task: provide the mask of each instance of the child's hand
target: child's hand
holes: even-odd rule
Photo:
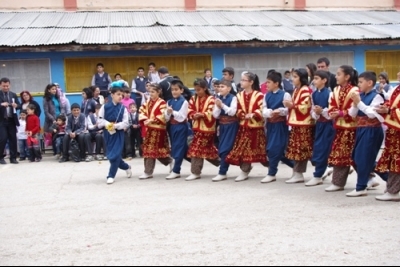
[[[143,123],[147,126],[154,121],[149,119],[147,120]]]
[[[200,113],[196,113],[194,116],[194,119],[199,119],[203,117],[204,117],[204,115]]]
[[[216,99],[215,102],[216,106],[221,109],[223,108],[223,104],[221,100],[220,99]]]
[[[57,133],[57,130],[55,129],[52,131],[55,133]]]
[[[138,127],[138,125],[132,125],[132,128],[137,129]]]
[[[314,111],[317,115],[321,115],[323,111],[323,110],[320,106],[316,106],[314,107]]]
[[[245,119],[249,120],[253,118],[254,116],[254,114],[247,114],[245,117]]]
[[[283,103],[285,107],[290,109],[294,107],[292,106],[294,106],[292,101],[288,100],[284,100],[286,101],[283,101]]]
[[[336,112],[331,112],[329,115],[331,119],[335,119],[339,117],[340,114],[339,111],[334,111]]]
[[[359,93],[353,93],[351,96],[352,99],[355,105],[357,105],[361,102],[361,98]]]
[[[376,112],[380,114],[388,114],[389,112],[389,108],[385,107],[387,106],[381,105],[380,107],[375,109]]]
[[[167,110],[167,114],[170,115],[174,112],[173,111],[172,107],[168,106]]]
[[[276,116],[280,116],[281,112],[280,109],[277,109],[273,111],[273,115]]]

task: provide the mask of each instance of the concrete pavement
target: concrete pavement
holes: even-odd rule
[[[106,178],[109,162],[75,163],[58,164],[53,158],[44,158],[43,162],[0,166],[1,185],[0,190],[0,264],[7,265],[287,265],[400,265],[400,203],[380,203],[373,198],[384,192],[384,183],[367,197],[354,199],[346,198],[345,193],[353,190],[356,182],[355,173],[350,178],[345,192],[325,193],[323,189],[329,185],[329,181],[323,186],[308,189],[303,184],[287,185],[283,182],[291,175],[291,170],[281,164],[277,183],[264,185],[259,182],[266,174],[266,168],[255,164],[249,181],[236,183],[232,180],[239,172],[239,167],[232,167],[230,171],[231,180],[213,184],[210,179],[217,174],[217,169],[206,162],[202,181],[187,182],[183,180],[165,181],[168,169],[158,163],[154,180],[140,181],[136,178],[143,173],[143,159],[137,159],[130,162],[135,176],[128,180],[121,170],[114,185],[106,186]],[[189,175],[190,165],[184,162],[183,174]],[[312,178],[313,167],[309,166],[307,178]]]

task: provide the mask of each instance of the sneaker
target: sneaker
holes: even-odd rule
[[[113,184],[115,179],[113,178],[108,178],[107,181],[108,186],[109,185]]]
[[[107,156],[104,156],[103,159],[105,161],[109,160],[108,159]]]
[[[38,163],[42,161],[42,159],[36,159],[35,162]]]
[[[96,161],[102,161],[103,159],[104,158],[100,155],[96,155],[95,158]]]
[[[59,160],[59,164],[60,163],[68,162],[69,160],[69,158],[65,158],[63,157]]]
[[[126,170],[127,177],[128,179],[132,177],[132,170],[130,165],[128,170]]]
[[[25,161],[27,159],[25,158],[20,158],[19,161]]]
[[[87,162],[92,162],[94,160],[93,156],[87,156],[85,160]]]

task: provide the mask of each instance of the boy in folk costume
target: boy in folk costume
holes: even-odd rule
[[[262,115],[263,107],[263,100],[264,96],[260,91],[259,79],[257,75],[249,72],[242,73],[241,86],[244,90],[237,95],[238,101],[238,108],[237,115],[240,124],[238,134],[235,141],[234,147],[227,157],[226,161],[230,164],[240,166],[242,173],[234,180],[237,182],[248,180],[250,172],[252,168],[252,163],[256,163],[258,162],[267,166],[266,139],[264,127],[264,120]]]
[[[213,111],[213,115],[215,119],[219,119],[219,143],[218,152],[221,159],[221,164],[219,172],[217,176],[212,179],[213,182],[217,182],[227,180],[227,173],[230,165],[226,162],[226,158],[231,150],[233,148],[239,127],[239,122],[236,116],[237,110],[237,99],[234,95],[230,93],[232,89],[232,85],[230,81],[222,80],[219,86],[219,92],[220,94],[215,101],[216,103]]]
[[[171,164],[172,160],[170,157],[170,147],[168,142],[168,138],[166,126],[165,112],[167,107],[166,102],[161,98],[162,90],[158,84],[152,84],[150,87],[150,99],[140,109],[139,120],[142,126],[147,126],[146,137],[143,144],[144,168],[145,166],[144,174],[138,178],[142,180],[153,178],[153,174],[157,158],[163,165],[167,166]],[[172,170],[172,164],[170,167],[170,173]]]
[[[273,71],[268,74],[267,80],[266,84],[269,92],[266,95],[264,99],[263,110],[263,115],[267,122],[267,145],[266,149],[269,162],[269,170],[268,174],[260,183],[268,183],[275,182],[278,169],[279,162],[282,161],[290,167],[293,168],[293,162],[285,157],[285,152],[287,148],[289,133],[289,129],[287,122],[288,109],[283,104],[285,100],[291,100],[290,94],[281,89],[282,76],[280,73]]]
[[[194,137],[188,152],[188,158],[191,158],[191,170],[192,174],[186,178],[186,181],[193,181],[201,178],[201,172],[203,168],[204,160],[205,158],[211,163],[216,166],[220,165],[217,148],[215,147],[214,143],[216,127],[216,121],[213,115],[213,109],[215,104],[215,100],[208,89],[207,82],[203,79],[197,79],[194,83],[196,94],[191,99],[189,103],[189,109],[188,116],[193,122],[192,128],[194,133]]]
[[[356,134],[356,140],[355,147],[353,151],[353,158],[358,177],[357,184],[357,188],[353,191],[347,194],[348,197],[358,197],[367,195],[368,183],[371,173],[375,168],[375,164],[384,138],[384,134],[382,126],[383,118],[375,110],[385,103],[384,96],[379,94],[373,89],[377,79],[375,73],[371,72],[364,72],[359,77],[359,83],[358,83],[361,93],[354,93],[351,97],[354,103],[350,114],[357,119],[358,126]]]
[[[174,164],[173,169],[170,175],[166,177],[167,180],[171,180],[180,178],[181,168],[183,161],[187,155],[188,149],[188,144],[187,140],[189,129],[187,118],[188,116],[188,103],[182,95],[184,91],[184,86],[181,81],[177,80],[171,81],[171,87],[172,99],[167,102],[167,108],[165,111],[165,115],[166,119],[169,123],[169,127],[168,132],[170,137],[171,145],[171,155],[174,160]]]
[[[388,127],[387,134],[386,132],[385,147],[383,153],[378,163],[375,171],[387,182],[387,188],[384,195],[376,197],[377,200],[382,201],[400,201],[400,195],[399,197],[400,187],[400,113],[400,84],[393,91],[389,102],[377,109],[377,112],[386,116],[385,123]],[[400,83],[400,71],[397,75]]]
[[[123,161],[121,156],[124,145],[124,131],[129,125],[128,113],[125,107],[121,103],[123,96],[123,88],[113,87],[111,90],[111,100],[101,108],[98,114],[99,119],[98,124],[99,129],[105,127],[104,138],[107,149],[107,157],[111,164],[108,176],[107,177],[107,184],[113,184],[118,170],[119,169],[125,170],[129,179],[132,175],[131,167]]]
[[[289,140],[289,143],[286,155],[287,158],[296,161],[293,170],[294,172],[292,178],[285,182],[288,184],[303,183],[304,179],[303,173],[306,173],[308,161],[311,159],[312,153],[315,122],[311,115],[312,102],[311,97],[312,92],[308,85],[308,74],[306,69],[298,69],[293,72],[293,82],[296,89],[295,90],[293,96],[293,101],[287,100],[284,101],[284,105],[289,109],[289,118],[288,125],[292,127]]]
[[[332,185],[324,190],[327,192],[343,191],[350,173],[350,168],[354,163],[352,159],[352,154],[355,144],[356,138],[357,120],[350,115],[350,111],[353,105],[352,95],[355,93],[359,93],[358,82],[358,73],[352,66],[343,65],[338,70],[336,77],[338,85],[339,86],[334,89],[332,98],[330,103],[329,114],[334,121],[334,126],[336,131],[331,153],[328,162],[333,168],[333,174]]]
[[[329,88],[329,73],[320,69],[314,75],[314,84],[317,90],[312,94],[313,106],[311,114],[316,121],[316,127],[313,151],[312,162],[315,167],[314,178],[305,184],[308,187],[322,185],[324,180],[330,175],[333,174],[331,168],[328,168],[328,159],[331,152],[332,145],[335,135],[335,130],[333,126],[333,122],[329,116],[328,112],[329,110],[329,104],[332,97],[332,92]]]

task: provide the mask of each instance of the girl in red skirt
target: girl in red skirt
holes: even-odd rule
[[[240,128],[233,149],[227,157],[225,161],[232,165],[240,166],[242,173],[234,180],[237,182],[245,181],[249,178],[249,174],[252,168],[252,163],[262,163],[263,165],[267,165],[266,145],[266,139],[264,127],[264,121],[262,113],[264,95],[260,92],[260,88],[258,76],[249,72],[242,73],[241,86],[244,90],[237,95],[238,103],[238,107],[237,116],[240,121]]]
[[[289,109],[289,118],[288,123],[292,128],[290,135],[289,143],[286,157],[294,161],[295,163],[293,170],[294,172],[292,178],[286,182],[287,184],[304,183],[304,178],[303,174],[306,173],[308,161],[312,158],[313,139],[315,122],[312,118],[311,114],[312,104],[312,91],[308,85],[308,73],[306,69],[298,69],[293,72],[293,83],[296,88],[293,95],[293,99],[284,101],[284,105]]]
[[[219,166],[219,158],[217,149],[214,144],[214,142],[216,131],[216,121],[212,114],[215,103],[215,100],[209,91],[207,83],[204,79],[198,79],[194,82],[195,96],[192,97],[189,103],[188,119],[192,120],[194,137],[188,152],[188,158],[191,158],[191,170],[192,174],[186,178],[186,181],[193,181],[201,178],[201,173],[204,163],[204,159],[208,160],[211,163],[216,166]]]
[[[153,178],[153,173],[155,168],[156,158],[164,165],[167,166],[171,164],[172,160],[170,157],[170,150],[166,127],[166,120],[164,115],[166,108],[166,102],[160,98],[162,93],[161,87],[156,84],[152,84],[150,90],[150,98],[140,109],[139,121],[142,127],[146,127],[147,131],[143,146],[144,165],[145,169],[144,174],[138,178],[141,179],[148,179]]]

